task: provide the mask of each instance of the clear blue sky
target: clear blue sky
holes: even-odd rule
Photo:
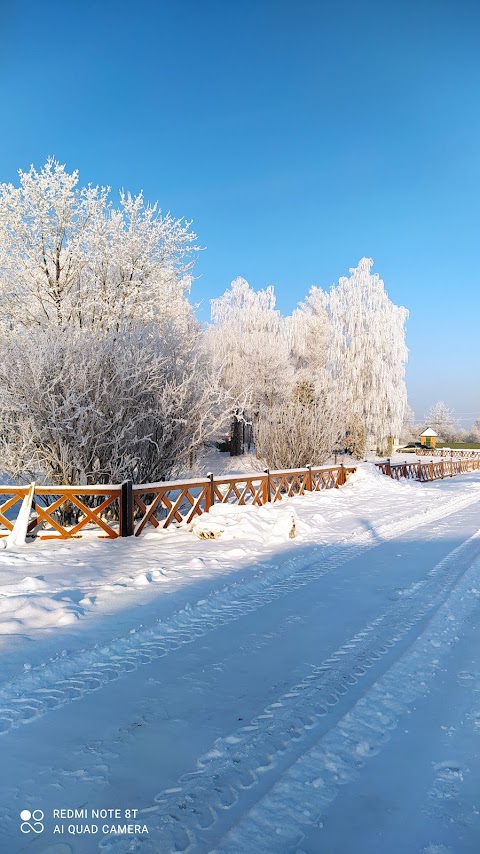
[[[480,388],[478,380],[480,173],[480,4],[475,0],[316,0],[184,0],[175,2],[91,0],[0,0],[2,35],[0,181],[16,180],[16,169],[42,164],[50,154],[80,172],[81,180],[139,191],[176,215],[192,219],[203,247],[193,296],[205,306],[200,316],[207,317],[208,300],[222,293],[234,277],[242,274],[256,289],[274,283],[280,310],[288,314],[314,283],[326,288],[365,255],[372,257],[393,301],[409,308],[408,341],[410,356],[407,378],[410,400],[418,418],[440,397],[462,414],[465,427],[480,413]]]

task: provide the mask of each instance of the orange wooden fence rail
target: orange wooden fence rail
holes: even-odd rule
[[[480,458],[480,449],[461,449],[439,448],[430,448],[421,447],[412,449],[418,456],[433,456],[463,458]]]
[[[118,526],[112,519],[119,519],[122,487],[115,485],[99,486],[35,486],[34,500],[28,531],[31,535],[38,535],[41,539],[58,538],[72,538],[80,535],[80,531],[92,525],[101,530],[101,535],[112,539],[119,535]],[[0,486],[0,518],[0,536],[6,536],[13,528],[15,519],[9,519],[6,514],[14,507],[17,512],[29,487]],[[67,525],[60,520],[74,508],[79,520],[73,525]]]
[[[331,467],[308,467],[296,470],[271,471],[226,477],[209,475],[205,478],[137,485],[127,481],[120,485],[92,486],[35,486],[35,496],[28,530],[30,535],[43,539],[57,538],[64,539],[80,536],[86,528],[100,528],[100,536],[114,538],[119,536],[140,535],[146,526],[167,528],[171,523],[190,522],[196,515],[207,512],[214,503],[254,504],[259,505],[311,491],[318,491],[341,486],[356,467],[340,465]],[[28,486],[0,486],[0,537],[5,536],[13,529],[14,521]],[[79,519],[74,524],[68,524],[66,519],[73,514]]]
[[[81,536],[81,532],[93,528],[99,529],[99,536],[113,538],[141,534],[147,526],[166,529],[171,523],[191,522],[195,516],[209,511],[213,504],[253,504],[258,506],[290,497],[342,486],[346,481],[348,475],[356,471],[356,466],[334,466],[308,467],[292,470],[280,470],[225,477],[210,475],[204,478],[136,485],[129,481],[119,485],[85,486],[35,486],[35,496],[28,530],[30,535],[42,539],[63,539]],[[392,464],[389,460],[375,464],[383,473],[395,479],[408,478],[425,482],[480,469],[480,457],[454,460],[445,458],[424,462],[408,462]],[[29,486],[0,486],[0,537],[5,536],[13,529],[14,518]],[[68,515],[77,517],[74,524],[67,524]]]
[[[340,465],[331,467],[309,467],[293,470],[264,471],[264,473],[216,477],[210,475],[203,479],[167,482],[154,484],[133,486],[134,524],[134,532],[137,536],[143,531],[146,525],[165,528],[173,522],[191,522],[195,515],[209,511],[212,505],[216,503],[253,504],[258,506],[293,496],[340,486],[344,484],[348,475],[355,471],[355,467]]]
[[[402,463],[391,464],[389,460],[375,465],[384,473],[397,480],[402,478],[415,479],[424,482],[450,477],[480,469],[480,458],[476,459],[459,459],[455,460],[442,458],[427,463],[421,462],[412,462],[406,461]]]

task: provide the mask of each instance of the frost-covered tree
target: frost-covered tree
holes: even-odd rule
[[[455,418],[455,414],[453,409],[448,407],[446,403],[440,400],[430,408],[425,419],[425,427],[431,427],[437,434],[439,439],[447,441],[451,441],[455,432],[458,428],[458,422]]]
[[[288,320],[288,326],[291,355],[295,371],[307,376],[318,387],[324,387],[328,373],[328,364],[331,340],[330,316],[328,310],[328,294],[317,287],[312,287],[304,302],[300,303]]]
[[[322,464],[331,454],[339,437],[339,421],[336,411],[328,411],[327,401],[305,397],[306,385],[296,386],[291,398],[269,409],[263,409],[260,413],[256,430],[257,453],[272,469],[295,468]],[[300,389],[301,397],[297,396]]]
[[[156,205],[146,204],[142,194],[134,196],[121,192],[118,208],[113,206],[108,187],[79,186],[79,172],[68,173],[65,166],[50,158],[39,172],[32,166],[28,172],[19,171],[19,186],[0,184],[0,318],[7,327],[54,326],[58,328],[95,328],[103,331],[157,319],[166,325],[178,317],[175,326],[187,323],[192,310],[185,297],[191,282],[191,269],[196,246],[196,237],[187,222],[161,213]]]
[[[340,279],[338,285],[332,288],[328,300],[331,335],[329,366],[336,386],[339,402],[343,410],[347,434],[364,433],[367,444],[373,443],[381,451],[386,450],[393,437],[399,437],[406,404],[406,389],[404,377],[407,352],[404,327],[408,313],[406,309],[395,305],[391,302],[378,275],[370,272],[373,261],[363,257],[357,267],[350,270],[351,275]]]
[[[403,421],[399,437],[403,443],[407,443],[417,441],[422,431],[416,424],[414,411],[411,406],[407,403],[404,414]]]
[[[41,330],[35,335],[22,331],[4,343],[0,365],[0,437],[2,470],[17,480],[45,479],[54,484],[117,483],[128,477],[139,483],[161,480],[172,476],[186,463],[189,453],[215,430],[224,411],[223,395],[214,374],[204,369],[205,360],[194,356],[186,371],[183,367],[175,374],[164,356],[154,327],[98,335],[93,331]]]
[[[255,292],[244,278],[236,278],[221,298],[212,300],[211,307],[212,324],[208,332],[210,350],[224,385],[231,393],[236,401],[236,413],[232,426],[232,453],[241,453],[241,441],[240,434],[242,422],[249,417],[256,421],[262,408],[270,409],[281,400],[291,387],[293,372],[289,357],[286,323],[275,306],[275,295],[272,287]]]
[[[480,442],[480,418],[477,418],[472,426],[469,438],[469,441],[476,442]]]
[[[306,299],[300,303],[287,320],[291,361],[295,372],[295,376],[303,378],[315,386],[317,394],[325,393],[331,380],[331,374],[328,363],[331,345],[331,338],[330,317],[328,311],[328,294],[317,287],[312,287]]]
[[[118,207],[114,207],[106,188],[79,185],[78,172],[71,173],[51,158],[42,169],[20,172],[20,185],[0,184],[0,440],[3,444],[3,470],[15,477],[46,478],[54,483],[84,483],[116,481],[131,475],[137,482],[158,480],[173,475],[191,450],[208,436],[230,410],[213,371],[188,295],[196,238],[187,222],[162,215],[156,205],[147,205],[142,197],[121,193]]]

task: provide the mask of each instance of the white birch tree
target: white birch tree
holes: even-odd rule
[[[414,412],[411,406],[407,403],[405,410],[400,436],[401,441],[406,443],[409,442],[418,441],[422,430],[416,425]]]
[[[305,301],[300,303],[288,320],[288,328],[291,354],[294,367],[296,372],[309,378],[317,388],[323,388],[327,382],[329,354],[331,345],[331,323],[328,308],[328,294],[324,291],[317,287],[312,287]]]
[[[337,388],[337,396],[344,413],[344,421],[348,431],[364,436],[367,444],[373,444],[383,453],[400,434],[407,398],[404,378],[407,353],[404,326],[409,313],[405,308],[394,305],[390,300],[378,275],[370,272],[373,261],[363,257],[357,267],[350,270],[351,275],[340,279],[338,285],[331,289],[328,301],[331,329],[330,369]],[[358,448],[359,456],[363,449]]]
[[[225,387],[230,391],[236,401],[236,415],[232,426],[233,440],[233,453],[241,452],[238,436],[239,427],[244,419],[252,419],[255,423],[262,408],[270,409],[288,393],[294,377],[289,355],[286,322],[275,307],[275,296],[273,287],[255,292],[245,279],[239,277],[233,281],[223,296],[211,302],[212,323],[208,331],[209,342],[214,361]]]

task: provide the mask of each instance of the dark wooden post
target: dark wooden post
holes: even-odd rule
[[[339,478],[338,481],[339,485],[344,485],[346,482],[346,476],[344,463],[342,462],[340,466]]]
[[[444,473],[445,467],[444,460],[442,457],[441,462],[441,479],[444,479]]]
[[[131,480],[127,480],[121,483],[120,506],[120,536],[125,537],[132,536],[134,532],[133,485]]]
[[[208,512],[215,502],[214,476],[213,472],[210,472],[206,474],[210,482],[207,489],[206,496],[205,508],[207,512]]]
[[[389,457],[387,460],[387,467],[386,465],[387,470],[386,472],[387,476],[392,477],[391,460]]]
[[[271,490],[270,475],[270,471],[268,468],[264,470],[265,476],[263,483],[263,503],[271,502]]]
[[[307,490],[312,491],[313,491],[312,465],[307,465],[308,475],[307,473],[306,486]]]

